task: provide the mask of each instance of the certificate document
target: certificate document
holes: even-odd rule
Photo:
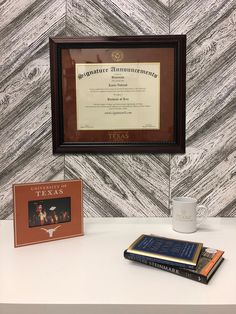
[[[75,64],[76,88],[76,102],[77,130],[156,130],[160,129],[160,62],[145,62],[143,63],[113,63]]]

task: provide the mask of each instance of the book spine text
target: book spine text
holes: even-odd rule
[[[175,266],[169,265],[161,264],[153,259],[148,258],[145,256],[143,256],[131,253],[125,251],[124,253],[124,257],[129,260],[137,262],[163,270],[180,276],[196,281],[206,284],[207,284],[207,278],[203,276],[200,274],[194,273],[185,269],[181,268],[173,267]]]

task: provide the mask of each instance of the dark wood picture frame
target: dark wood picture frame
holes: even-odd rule
[[[161,36],[134,36],[59,38],[50,38],[51,95],[52,101],[52,119],[53,153],[179,153],[185,153],[185,111],[186,77],[186,35],[163,35]],[[119,65],[120,59],[123,64],[145,64],[160,63],[160,88],[159,92],[160,102],[159,112],[160,120],[160,128],[153,130],[134,129],[130,130],[107,130],[79,130],[77,126],[76,99],[78,92],[81,96],[85,90],[78,91],[75,74],[77,64],[97,66],[111,64],[115,66]],[[117,58],[113,59],[113,51],[118,53]]]

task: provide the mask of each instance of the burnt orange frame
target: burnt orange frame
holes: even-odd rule
[[[185,111],[186,77],[186,35],[164,35],[162,36],[142,36],[98,37],[64,38],[50,38],[51,87],[52,105],[53,153],[117,153],[121,152],[128,153],[185,153]],[[143,62],[160,62],[160,130],[87,130],[79,131],[76,127],[76,102],[75,69],[75,63],[113,63],[117,65],[111,57],[114,50],[123,51],[122,63]]]
[[[13,184],[14,215],[14,246],[16,247],[44,242],[58,240],[83,235],[83,184],[81,180],[71,180],[69,181],[54,181],[39,183],[17,184]],[[38,204],[38,203],[47,204],[47,202],[59,204],[61,199],[65,199],[69,200],[70,209],[69,214],[68,221],[62,222],[60,220],[41,225],[30,226],[29,204],[33,203]],[[60,208],[61,212],[64,209]],[[66,211],[69,208],[64,208]]]

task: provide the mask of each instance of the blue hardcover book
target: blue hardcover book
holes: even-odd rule
[[[148,261],[163,264],[186,268],[195,269],[204,243],[193,242],[181,240],[162,237],[150,235],[142,235],[127,249],[127,253],[136,254],[146,257]]]

